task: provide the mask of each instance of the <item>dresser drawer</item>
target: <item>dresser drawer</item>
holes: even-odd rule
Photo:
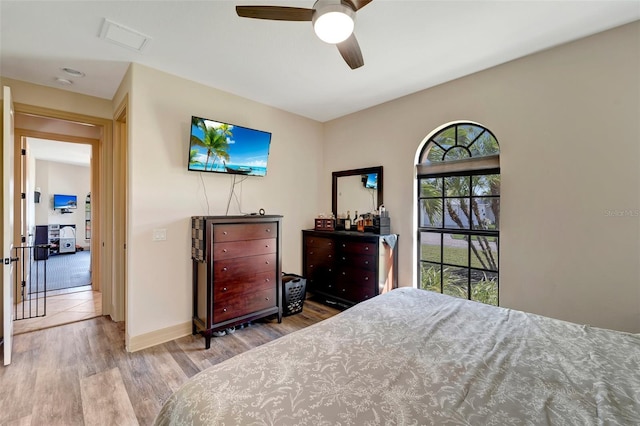
[[[374,256],[368,255],[364,255],[348,253],[343,253],[338,256],[337,261],[341,268],[346,267],[350,267],[367,270],[374,270],[376,265],[376,260]]]
[[[347,273],[341,277],[335,280],[334,290],[327,291],[338,297],[357,303],[375,296],[376,294],[376,287],[374,283],[375,278],[369,275],[360,276],[359,282],[349,277],[350,273]]]
[[[304,271],[304,276],[306,277],[307,289],[312,292],[315,290],[321,290],[320,286],[324,285],[324,283],[329,282],[333,280],[333,275],[332,268],[324,266],[320,266],[315,268],[307,266]]]
[[[239,241],[234,241],[214,243],[213,252],[214,260],[220,260],[265,254],[274,253],[276,252],[276,238],[270,238],[268,239],[249,240]]]
[[[247,293],[251,293],[276,288],[277,283],[275,271],[266,271],[258,274],[246,274],[243,276],[229,276],[225,279],[217,280],[213,289],[213,296],[215,301],[219,300],[224,297],[233,297]]]
[[[326,265],[329,264],[333,264],[335,258],[335,254],[331,251],[322,250],[318,250],[315,248],[309,248],[306,253],[306,260],[307,264],[322,264]]]
[[[248,275],[253,275],[261,272],[274,271],[276,264],[276,253],[269,254],[221,260],[213,262],[213,276],[217,286],[221,280],[236,278],[243,279]]]
[[[223,224],[215,225],[213,231],[213,239],[214,243],[220,242],[231,241],[252,240],[270,238],[274,238],[278,235],[277,223],[256,223],[254,224]]]
[[[322,237],[318,237],[312,236],[314,237],[305,237],[305,245],[307,248],[309,247],[332,249],[335,247],[335,243],[333,239]]]
[[[338,247],[341,252],[347,253],[364,254],[370,254],[375,255],[376,251],[376,244],[374,243],[357,242],[347,241],[343,241],[339,243]]]
[[[276,306],[276,289],[274,288],[235,297],[225,297],[220,300],[214,302],[213,309],[213,318],[214,322],[220,322],[224,321]]]
[[[369,286],[374,287],[375,281],[375,275],[376,275],[374,270],[367,270],[349,267],[342,267],[337,271],[336,278],[337,283],[342,284],[349,286],[356,284],[363,286]]]
[[[369,286],[353,285],[346,288],[346,298],[355,302],[358,303],[376,296],[375,287],[373,286]]]

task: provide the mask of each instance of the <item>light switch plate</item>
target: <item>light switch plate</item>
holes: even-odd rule
[[[152,238],[153,241],[164,241],[167,239],[166,230],[165,228],[160,228],[158,229],[153,229],[153,233]]]

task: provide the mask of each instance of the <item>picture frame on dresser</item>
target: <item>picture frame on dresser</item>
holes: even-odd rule
[[[192,232],[193,300],[193,334],[201,334],[205,339],[205,348],[209,350],[211,338],[215,332],[223,331],[239,325],[270,316],[276,317],[278,322],[282,321],[282,308],[281,261],[282,245],[281,238],[282,216],[276,215],[252,216],[195,216],[191,218]]]

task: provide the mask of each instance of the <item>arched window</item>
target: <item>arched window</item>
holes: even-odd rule
[[[498,306],[499,294],[498,278],[499,270],[500,179],[499,146],[494,135],[487,129],[477,123],[460,122],[447,125],[435,131],[424,140],[418,156],[417,172],[418,264],[418,286],[421,288]]]

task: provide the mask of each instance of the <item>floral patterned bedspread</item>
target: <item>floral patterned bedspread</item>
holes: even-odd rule
[[[156,419],[156,425],[544,425],[640,425],[640,336],[574,324],[513,310],[498,308],[421,290],[400,288],[357,305],[329,319],[234,357],[197,374],[168,399]]]

